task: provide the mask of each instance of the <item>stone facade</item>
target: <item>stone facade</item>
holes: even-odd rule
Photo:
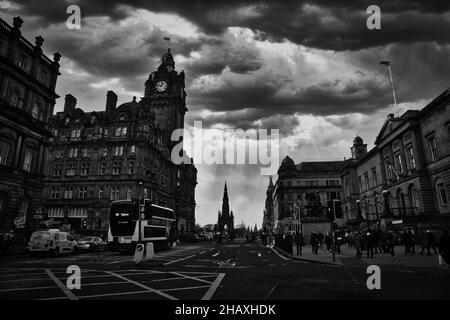
[[[14,230],[18,236],[24,235],[33,229],[42,209],[43,203],[42,191],[45,156],[51,135],[48,129],[48,122],[53,112],[55,101],[59,96],[54,91],[59,74],[59,61],[61,56],[56,52],[53,61],[44,55],[41,48],[44,40],[41,36],[36,37],[34,45],[23,37],[20,30],[23,23],[21,17],[15,17],[12,27],[0,18],[0,228],[6,230]]]
[[[265,207],[263,215],[263,220],[262,229],[267,232],[272,232],[275,225],[274,216],[273,201],[273,197],[274,185],[272,179],[272,177],[270,177],[269,184],[266,192],[266,196]]]
[[[302,225],[304,237],[306,241],[312,231],[320,232],[324,233],[330,230],[330,223],[326,215],[331,200],[341,200],[342,192],[341,173],[344,163],[343,161],[313,162],[303,162],[296,165],[290,157],[286,157],[283,161],[278,171],[278,180],[276,181],[273,193],[273,201],[274,219],[276,226],[276,232],[283,233],[297,230],[299,223],[299,216]],[[338,219],[336,223],[343,225],[342,219]]]
[[[409,110],[399,117],[388,116],[376,139],[374,148],[369,152],[364,152],[360,155],[347,160],[345,169],[342,174],[344,185],[344,213],[349,224],[373,226],[379,223],[382,228],[387,229],[410,227],[415,227],[423,229],[438,229],[450,226],[450,206],[449,202],[450,194],[450,89],[448,89],[421,110]],[[361,213],[364,222],[359,221],[357,212]],[[396,220],[397,224],[393,225],[392,220]],[[376,170],[376,175],[371,173]]]
[[[150,199],[155,203],[174,209],[177,217],[177,227],[179,231],[193,231],[195,227],[195,189],[197,182],[197,169],[189,164],[175,165],[171,159],[171,151],[174,144],[170,138],[173,129],[184,128],[185,101],[184,84],[184,74],[176,72],[172,55],[168,52],[163,57],[157,72],[152,73],[145,86],[145,97],[137,103],[136,98],[131,102],[117,106],[117,95],[110,90],[107,94],[104,111],[85,112],[76,106],[76,99],[70,94],[66,96],[64,111],[57,114],[50,120],[54,138],[47,157],[45,186],[47,218],[69,225],[71,229],[80,230],[86,233],[105,232],[108,227],[110,202],[114,200],[143,198]]]

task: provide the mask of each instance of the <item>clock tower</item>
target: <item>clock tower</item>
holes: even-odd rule
[[[187,110],[186,105],[185,78],[184,70],[179,73],[175,70],[175,62],[170,49],[162,56],[161,63],[157,70],[151,73],[145,84],[145,94],[141,102],[143,106],[149,108],[155,115],[155,119],[160,128],[165,131],[165,137],[169,143],[172,133],[175,129],[184,128],[184,115]]]

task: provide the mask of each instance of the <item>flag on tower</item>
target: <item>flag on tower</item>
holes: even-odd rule
[[[381,61],[380,63],[381,65],[390,66],[390,61]]]

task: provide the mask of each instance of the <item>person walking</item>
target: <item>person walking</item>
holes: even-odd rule
[[[410,251],[410,241],[408,233],[407,233],[405,229],[403,232],[402,239],[405,250],[405,256],[407,256]]]
[[[361,236],[357,230],[353,238],[353,243],[356,250],[356,258],[360,258],[362,257],[361,246],[362,240]]]
[[[327,250],[328,251],[330,252],[331,250],[332,240],[331,236],[327,231],[325,238],[325,239]]]
[[[373,258],[374,252],[374,237],[373,233],[369,231],[370,232],[367,232],[366,244],[367,246],[367,258]]]
[[[410,253],[413,254],[415,254],[415,241],[414,234],[411,229],[409,230],[408,230],[409,244]]]
[[[420,240],[421,250],[420,255],[423,255],[424,251],[427,247],[427,243],[428,243],[426,234],[424,233],[426,232],[421,231],[420,234]]]
[[[427,235],[426,233],[427,241],[427,255],[431,255],[430,252],[430,248],[432,248],[436,255],[438,253],[435,247],[436,240],[433,234],[430,230],[427,230]]]
[[[302,255],[303,237],[302,233],[301,233],[297,231],[296,233],[295,240],[297,251],[297,255]]]
[[[395,245],[395,239],[394,235],[392,231],[389,231],[387,237],[386,241],[387,247],[388,250],[391,255],[391,256],[394,261],[396,257],[395,254],[395,249],[394,251]]]
[[[312,253],[314,254],[318,254],[318,248],[317,250],[318,244],[318,238],[316,233],[314,232],[312,232],[310,242],[312,249]]]

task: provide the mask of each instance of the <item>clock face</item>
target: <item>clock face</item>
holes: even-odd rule
[[[163,92],[166,91],[167,87],[167,83],[164,81],[158,81],[155,86],[157,91],[159,92]]]

